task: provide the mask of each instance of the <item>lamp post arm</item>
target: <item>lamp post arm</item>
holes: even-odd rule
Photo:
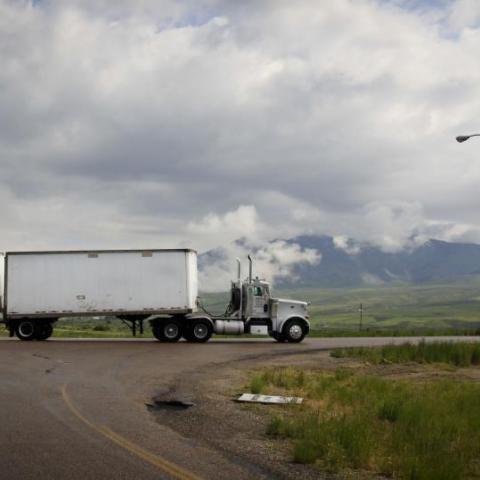
[[[480,136],[480,133],[475,133],[477,134],[465,135],[457,136],[456,138],[457,142],[461,143],[466,141],[467,140],[472,137],[479,136]]]

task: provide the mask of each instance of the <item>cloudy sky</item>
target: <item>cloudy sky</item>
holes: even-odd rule
[[[248,1],[98,0],[0,0],[0,249],[192,247],[202,251],[245,236],[259,245],[305,233],[327,234],[371,242],[390,250],[431,237],[457,241],[480,241],[480,138],[457,145],[454,135],[480,131],[480,2],[476,0],[252,0]]]

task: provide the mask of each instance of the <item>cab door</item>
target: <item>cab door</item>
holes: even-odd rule
[[[252,317],[257,318],[268,318],[270,314],[269,309],[269,301],[268,294],[265,288],[261,286],[253,286],[253,296]]]

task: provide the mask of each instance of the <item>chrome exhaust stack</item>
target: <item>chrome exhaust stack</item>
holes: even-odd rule
[[[237,264],[237,279],[240,283],[241,279],[241,262],[239,258],[238,257],[236,258]]]
[[[237,272],[238,280],[238,286],[240,294],[240,300],[239,305],[238,316],[241,320],[242,319],[243,311],[243,290],[241,276],[241,262],[239,258],[237,257],[236,259],[238,268]]]
[[[248,258],[249,262],[249,283],[253,282],[252,281],[252,263],[253,263],[250,253],[247,258]]]

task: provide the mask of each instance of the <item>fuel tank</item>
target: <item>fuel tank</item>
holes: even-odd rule
[[[244,322],[237,320],[215,320],[215,334],[227,334],[238,335],[243,334],[245,329],[244,326]]]

